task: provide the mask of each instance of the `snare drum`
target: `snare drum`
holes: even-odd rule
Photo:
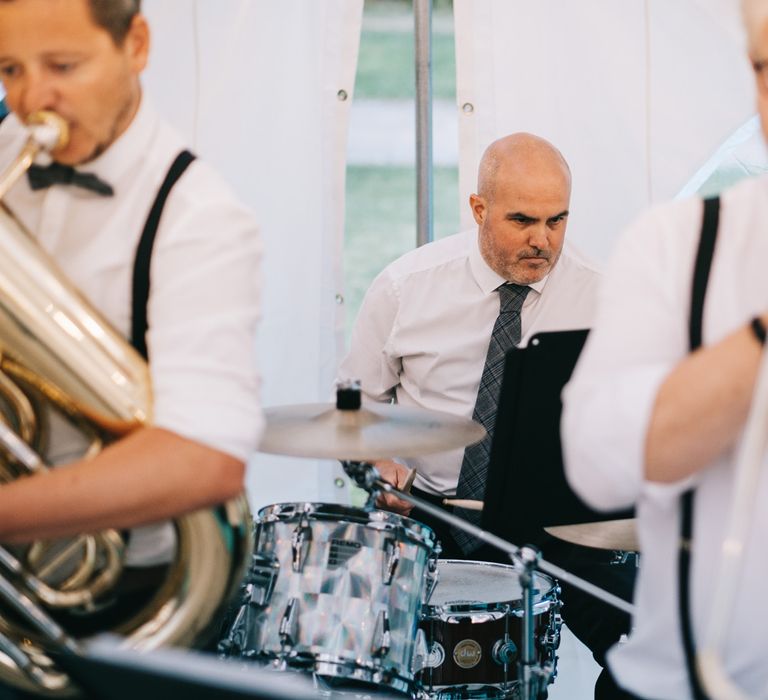
[[[260,511],[256,523],[254,564],[244,587],[245,600],[222,646],[228,656],[268,661],[284,669],[307,669],[327,679],[381,685],[403,692],[412,693],[415,670],[421,667],[427,649],[422,633],[418,628],[422,603],[436,558],[433,530],[411,519],[383,511],[366,511],[335,504],[289,503],[268,506]]]
[[[426,634],[429,652],[423,669],[418,678],[423,696],[431,698],[516,698],[518,682],[517,665],[523,642],[523,609],[522,590],[517,573],[513,566],[477,561],[437,560],[437,582],[424,608],[421,626]],[[561,622],[559,612],[560,605],[554,581],[546,575],[534,573],[534,613],[535,647],[539,664],[551,670],[550,683],[554,680]]]

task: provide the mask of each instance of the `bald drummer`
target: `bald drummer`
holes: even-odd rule
[[[571,171],[561,152],[550,143],[534,134],[514,133],[491,143],[479,164],[477,191],[468,201],[477,228],[419,247],[392,263],[377,276],[366,294],[352,335],[350,351],[339,367],[339,379],[359,378],[366,399],[450,413],[467,418],[479,415],[476,407],[491,402],[482,423],[492,435],[504,353],[514,345],[524,345],[536,332],[588,328],[592,323],[600,275],[594,265],[565,240],[570,205]],[[462,449],[400,461],[383,461],[376,463],[385,480],[401,488],[416,469],[412,493],[440,506],[445,498],[483,499],[491,437],[469,458]],[[628,629],[628,618],[566,590],[565,621],[602,662],[602,652]],[[380,505],[431,525],[441,541],[443,558],[499,560],[498,552],[462,535],[399,499],[387,495]],[[562,543],[568,565],[576,548],[580,565],[604,568],[608,554],[590,552],[583,558],[585,549]],[[633,571],[613,591],[627,596],[632,589]],[[456,513],[479,522],[479,513],[461,509]],[[595,697],[611,698],[610,689]]]

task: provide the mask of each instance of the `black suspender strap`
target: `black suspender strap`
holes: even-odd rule
[[[705,199],[701,233],[695,263],[692,290],[692,300],[690,313],[689,336],[689,348],[691,353],[702,345],[702,332],[704,303],[717,235],[719,217],[720,201],[718,197]]]
[[[180,177],[196,157],[190,152],[184,149],[174,160],[161,186],[145,223],[138,245],[134,262],[132,290],[132,311],[131,344],[144,358],[148,358],[146,335],[148,329],[147,310],[150,287],[150,266],[154,242],[164,206],[171,190]]]
[[[681,496],[681,509],[680,536],[678,558],[678,592],[680,628],[687,670],[692,694],[695,700],[708,700],[697,675],[695,660],[695,642],[691,623],[690,574],[694,505],[694,490],[690,489]],[[701,346],[704,304],[718,230],[720,202],[718,197],[705,199],[701,233],[694,268],[689,326],[689,348],[692,353]]]

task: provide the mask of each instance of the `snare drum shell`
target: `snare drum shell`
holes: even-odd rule
[[[393,675],[411,682],[415,639],[425,588],[429,560],[434,548],[434,535],[429,528],[415,521],[382,511],[369,512],[333,504],[297,503],[270,506],[260,511],[256,529],[255,547],[259,560],[273,562],[274,575],[269,594],[261,605],[253,606],[247,633],[249,650],[255,655],[291,661],[337,665],[341,676],[347,667],[371,669],[372,681]],[[297,533],[303,533],[300,565],[294,565]],[[385,627],[388,631],[388,649],[383,647]],[[291,619],[289,605],[294,607]]]
[[[429,652],[427,667],[418,674],[418,683],[430,694],[452,686],[494,686],[504,689],[517,681],[517,663],[522,642],[522,593],[514,566],[475,561],[437,560],[437,583],[428,604],[424,606],[420,625],[426,635]],[[538,572],[535,576],[534,613],[535,640],[540,639],[550,621],[548,613],[554,598],[554,581]],[[515,644],[517,652],[508,664],[497,662],[495,652],[505,641]],[[505,595],[504,580],[510,581]],[[542,653],[537,644],[537,655]]]

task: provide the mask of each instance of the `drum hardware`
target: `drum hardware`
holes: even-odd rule
[[[613,557],[608,563],[614,565],[625,565],[630,559],[634,559],[635,568],[639,568],[640,562],[640,552],[634,551],[614,550],[612,553]]]
[[[380,658],[386,656],[390,649],[390,630],[389,617],[386,610],[381,610],[378,615],[375,628],[371,650],[372,656]]]
[[[531,547],[518,547],[424,500],[396,488],[382,479],[378,471],[372,463],[341,460],[344,470],[357,485],[367,490],[371,495],[369,502],[383,493],[395,496],[409,502],[449,525],[459,527],[478,539],[491,545],[506,553],[518,569],[518,573],[523,590],[523,640],[518,663],[520,683],[520,700],[537,700],[546,689],[553,670],[539,665],[535,656],[534,602],[533,583],[535,569],[539,569],[596,597],[632,615],[634,607],[622,599],[559,567],[541,559],[539,553]]]
[[[273,558],[254,555],[249,577],[252,583],[247,584],[250,590],[247,591],[249,598],[249,602],[259,605],[265,605],[270,602],[279,563]]]
[[[540,556],[537,551],[529,547],[522,547],[519,553],[523,567],[520,575],[520,579],[523,591],[524,609],[523,622],[523,647],[519,664],[522,676],[521,681],[525,697],[537,698],[540,694],[541,690],[545,689],[549,681],[548,669],[542,667],[537,664],[534,645],[535,635],[533,612],[534,601],[533,594],[533,574]]]
[[[492,652],[493,660],[500,665],[507,665],[512,663],[517,659],[518,653],[518,647],[512,640],[507,638],[498,640],[494,645]]]
[[[298,638],[298,608],[299,606],[297,598],[290,598],[280,621],[278,633],[280,638],[281,643],[285,646],[293,646]]]
[[[416,633],[416,638],[412,668],[414,673],[417,674],[427,666],[430,652],[425,633],[423,629],[419,627]]]
[[[265,430],[258,449],[262,452],[290,456],[324,459],[357,460],[372,460],[395,457],[413,457],[465,446],[479,441],[485,436],[485,430],[472,420],[448,414],[394,404],[361,405],[358,383],[357,395],[352,385],[343,385],[338,389],[336,404],[302,404],[265,408]]]
[[[506,634],[487,653],[495,666],[505,667],[516,654],[519,700],[538,700],[555,674],[554,663],[538,663],[537,648],[558,648],[560,627],[559,602],[548,602],[549,624],[537,631],[535,616],[542,613],[542,603],[536,600],[536,568],[632,614],[633,605],[544,560],[530,547],[520,548],[382,480],[372,461],[385,458],[415,456],[461,447],[483,438],[484,429],[468,419],[388,404],[362,408],[359,385],[352,382],[339,388],[336,405],[317,404],[266,408],[266,428],[260,451],[286,455],[339,459],[350,478],[370,495],[364,511],[325,504],[277,504],[259,512],[256,543],[260,554],[278,558],[271,605],[248,604],[248,613],[237,618],[247,629],[232,629],[222,646],[223,655],[262,660],[283,668],[298,667],[300,661],[322,678],[378,684],[422,698],[425,691],[414,682],[415,674],[434,667],[439,649],[430,649],[422,629],[403,634],[405,617],[387,602],[387,594],[415,581],[406,571],[415,566],[418,587],[432,596],[441,578],[435,553],[414,550],[409,540],[420,533],[411,531],[416,526],[432,531],[415,521],[373,509],[376,497],[387,493],[412,503],[439,520],[458,527],[509,555],[523,589],[520,606],[508,614],[522,621],[522,638],[518,641]],[[321,590],[310,595],[311,604],[299,611],[298,642],[290,648],[273,641],[277,606],[285,603],[287,589],[303,588],[312,580]],[[290,560],[282,552],[287,537],[279,532],[301,512],[309,514],[313,543],[302,571],[293,575],[293,581],[280,576],[280,570],[291,570]],[[355,609],[354,622],[323,619],[323,630],[336,635],[332,638],[318,634],[317,615],[346,615],[353,602],[339,595],[323,609],[322,590],[333,596],[337,588],[330,575],[336,570],[350,577],[349,591],[363,586],[358,571],[372,587],[364,607]],[[450,653],[467,666],[483,656],[470,640]],[[361,552],[369,556],[373,539],[378,541],[375,560],[383,573],[380,581],[371,576]],[[327,533],[322,530],[343,523],[349,523],[345,532]],[[359,632],[361,628],[375,631],[362,647]],[[348,638],[335,633],[354,625]],[[371,621],[372,601],[379,601],[376,615]],[[435,546],[422,536],[416,537],[428,548]],[[412,587],[406,599],[414,602]],[[397,547],[389,549],[393,534]],[[413,620],[417,620],[417,605],[413,607]]]
[[[252,570],[241,590],[241,606],[219,648],[220,656],[248,660],[281,669],[310,671],[330,684],[365,684],[410,694],[416,691],[414,678],[428,654],[423,633],[418,634],[418,620],[425,591],[430,589],[438,552],[432,531],[422,524],[394,513],[356,509],[336,504],[290,503],[270,505],[258,512],[255,531],[255,551]],[[298,531],[305,533],[301,568],[293,567]]]
[[[293,571],[298,572],[302,570],[305,561],[311,544],[312,534],[311,530],[302,519],[291,536],[291,546],[293,554],[292,561]]]
[[[420,680],[425,698],[519,698],[520,678],[517,665],[523,648],[523,608],[522,591],[515,567],[507,564],[458,560],[438,560],[438,568],[442,576],[432,595],[425,604],[421,623],[427,635],[430,653]],[[540,686],[545,687],[556,675],[556,644],[559,631],[557,616],[560,605],[555,582],[546,575],[535,573],[533,582],[535,623],[534,652],[537,659],[536,667],[547,670]]]
[[[474,537],[495,547],[510,556],[514,563],[524,564],[519,562],[521,549],[497,536],[410,493],[405,493],[383,480],[373,464],[364,462],[342,462],[344,470],[357,485],[367,490],[375,489],[379,493],[388,494],[409,502],[449,525],[463,529]],[[561,581],[572,585],[631,615],[635,607],[626,601],[598,587],[586,580],[571,574],[563,568],[542,559],[535,563],[535,567]]]
[[[385,551],[389,553],[386,555],[384,569],[382,578],[385,586],[391,585],[394,576],[397,569],[400,558],[400,552],[399,548],[394,540],[387,540],[385,543]]]

